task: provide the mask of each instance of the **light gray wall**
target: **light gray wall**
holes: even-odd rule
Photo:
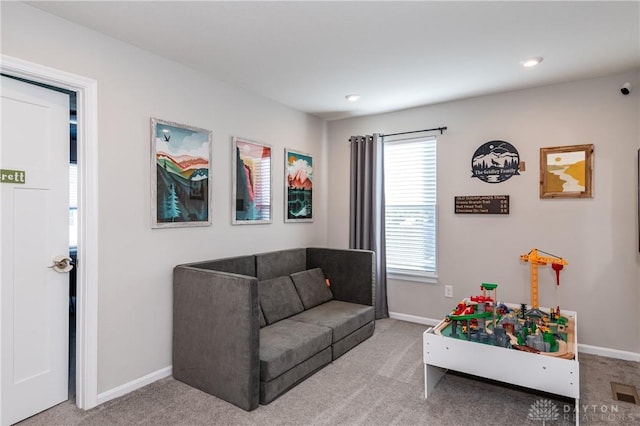
[[[388,292],[390,311],[433,319],[442,318],[463,297],[478,294],[481,282],[498,283],[498,299],[518,303],[529,302],[529,265],[519,261],[519,256],[534,247],[563,257],[569,262],[560,275],[559,301],[561,308],[578,311],[580,343],[635,352],[640,352],[640,277],[639,270],[636,154],[640,144],[640,72],[636,72],[464,100],[380,115],[336,121],[329,124],[329,188],[332,202],[328,205],[329,235],[328,244],[333,247],[348,246],[348,136],[375,132],[390,133],[445,126],[449,129],[438,140],[438,211],[439,283],[431,284],[390,280]],[[539,199],[539,148],[592,143],[595,147],[594,195],[592,199]],[[495,139],[506,140],[515,146],[526,165],[526,171],[500,184],[489,184],[471,177],[471,156],[482,143]],[[454,215],[454,195],[510,195],[510,215]],[[555,275],[548,265],[540,270],[540,306],[556,306]],[[627,96],[620,95],[619,87],[628,80],[637,89]],[[454,299],[443,298],[445,284],[454,286]]]
[[[284,224],[284,147],[314,154],[315,167],[314,201],[320,206],[326,199],[326,159],[325,155],[326,125],[323,121],[238,89],[177,64],[22,4],[2,1],[2,53],[8,55],[94,79],[98,81],[100,240],[98,394],[171,365],[172,269],[176,264],[212,258],[287,248],[326,244],[326,211],[317,208],[314,223]],[[209,227],[166,229],[150,229],[150,117],[154,117],[213,130],[212,199],[213,226]],[[235,135],[270,144],[273,149],[273,223],[268,225],[232,226],[230,217],[231,167],[231,140]]]

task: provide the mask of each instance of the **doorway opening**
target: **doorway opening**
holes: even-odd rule
[[[69,170],[69,257],[71,257],[74,268],[70,271],[69,278],[69,357],[68,376],[69,400],[75,400],[76,380],[76,318],[77,272],[78,258],[77,254],[78,238],[78,174],[77,139],[77,96],[75,92],[69,93],[70,101],[69,121],[70,137]]]
[[[74,127],[77,133],[75,138],[77,173],[77,205],[78,219],[77,223],[76,276],[75,298],[69,298],[73,301],[75,333],[75,362],[71,362],[75,367],[75,404],[78,408],[87,410],[97,406],[101,399],[98,393],[98,337],[98,290],[100,281],[99,266],[99,228],[98,173],[99,164],[98,151],[98,114],[97,110],[98,84],[96,80],[3,54],[0,64],[0,74],[38,84],[52,87],[75,95],[75,107],[77,122]]]

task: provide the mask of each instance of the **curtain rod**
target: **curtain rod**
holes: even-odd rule
[[[384,135],[385,134],[381,135],[382,138],[387,137],[400,135],[416,133],[434,131],[440,131],[441,135],[448,128],[445,126],[442,127],[435,128],[420,130],[412,131],[396,133]]]
[[[441,135],[446,129],[447,131],[447,126],[442,126],[435,128],[427,129],[412,131],[395,133],[386,135],[382,134],[379,136],[382,138],[401,135],[409,134],[426,132],[433,131],[440,131]],[[347,141],[351,142],[351,138]]]

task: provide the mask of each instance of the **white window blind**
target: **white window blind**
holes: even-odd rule
[[[386,254],[387,267],[390,273],[425,276],[435,276],[436,270],[436,137],[427,137],[385,142],[384,147]]]
[[[255,180],[255,199],[256,205],[259,209],[260,213],[259,218],[262,220],[270,220],[271,198],[271,157],[257,159],[257,166],[255,170],[256,175]]]

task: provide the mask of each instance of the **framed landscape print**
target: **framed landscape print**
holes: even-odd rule
[[[313,222],[313,157],[309,154],[299,152],[285,148],[285,222]]]
[[[211,165],[211,131],[187,125],[151,118],[151,160],[152,228],[198,226],[211,226],[211,213],[210,209],[211,191],[210,179]]]
[[[232,224],[252,224],[271,223],[272,219],[271,165],[272,157],[272,150],[270,146],[241,138],[233,137],[233,143],[232,206]]]
[[[540,198],[592,198],[593,162],[594,144],[585,145],[578,145],[544,148],[540,148]]]

